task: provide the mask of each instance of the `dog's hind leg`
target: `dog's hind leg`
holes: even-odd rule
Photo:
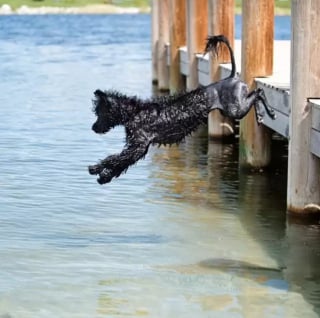
[[[98,183],[102,184],[109,183],[113,178],[118,177],[124,172],[132,165],[136,163],[136,162],[144,157],[147,153],[150,143],[150,142],[146,140],[141,143],[141,139],[140,142],[130,143],[132,144],[127,144],[123,151],[119,154],[109,156],[105,159],[101,161],[100,166],[102,170],[99,174]]]
[[[263,104],[268,114],[271,118],[275,119],[275,116],[274,111],[271,107],[267,102],[263,91],[261,88],[251,91],[244,99],[240,101],[240,110],[238,113],[238,118],[243,118],[249,111],[253,106],[255,108],[255,112],[257,123],[260,124],[263,122],[263,118],[265,114],[265,113],[261,106],[258,102],[261,101]]]
[[[233,106],[231,110],[232,111],[226,110],[222,110],[222,113],[226,116],[231,117],[229,118],[241,119],[247,115],[250,110],[255,104],[257,101],[257,93],[256,91],[252,91],[248,94],[243,96],[237,100],[236,101]],[[256,107],[256,119],[259,124],[262,119],[263,115],[262,113],[261,115],[260,109]]]
[[[266,97],[264,92],[263,89],[258,89],[258,99],[263,105],[266,111],[270,118],[274,119],[272,120],[276,119],[276,115],[274,110],[269,104]]]
[[[265,115],[266,111],[270,118],[274,119],[273,120],[277,118],[273,109],[268,103],[265,95],[263,89],[259,88],[249,93],[254,95],[255,96],[255,100],[253,104],[253,105],[255,109],[256,119],[258,123],[259,124],[263,123],[263,119]]]

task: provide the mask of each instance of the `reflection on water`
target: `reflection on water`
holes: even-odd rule
[[[309,303],[313,305],[318,315],[320,315],[320,275],[319,271],[320,253],[319,243],[320,233],[320,228],[319,224],[301,224],[297,223],[297,220],[292,220],[289,217],[287,224],[286,232],[287,242],[286,240],[285,258],[287,263],[287,267],[284,273],[285,274],[284,278],[292,284],[292,290],[302,294]]]
[[[209,254],[199,262],[187,265],[172,266],[167,268],[182,275],[208,275],[212,280],[218,274],[227,273],[232,276],[232,285],[238,279],[237,292],[228,292],[226,297],[219,295],[229,304],[223,309],[230,312],[231,295],[236,296],[238,305],[237,312],[249,317],[256,317],[268,311],[280,317],[298,317],[302,315],[316,318],[320,312],[320,285],[318,265],[320,254],[319,241],[320,233],[318,224],[308,225],[298,224],[290,218],[288,222],[285,211],[286,171],[286,143],[276,137],[273,143],[273,160],[270,170],[262,173],[244,173],[238,170],[237,156],[238,150],[236,144],[224,144],[212,141],[208,143],[206,138],[193,138],[178,148],[174,147],[155,154],[152,159],[162,166],[156,177],[165,179],[156,184],[156,191],[163,192],[166,199],[176,204],[183,202],[194,208],[190,222],[194,226],[203,224],[202,233],[196,236],[201,241],[202,235],[209,235],[214,239]],[[205,308],[215,310],[213,304],[218,301],[218,297],[205,296],[201,301]],[[207,212],[205,217],[200,212],[204,210]],[[205,232],[205,226],[211,227]],[[163,187],[169,190],[164,192]]]

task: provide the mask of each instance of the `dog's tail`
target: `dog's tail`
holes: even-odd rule
[[[231,60],[232,69],[229,78],[231,78],[235,77],[236,73],[236,66],[234,54],[231,46],[227,38],[223,35],[218,35],[214,36],[208,36],[207,41],[205,49],[205,53],[211,52],[215,55],[217,56],[218,54],[218,50],[220,46],[221,43],[224,43],[227,47],[229,51]]]

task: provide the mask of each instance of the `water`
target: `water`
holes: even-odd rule
[[[91,107],[92,92],[97,88],[113,88],[144,97],[151,95],[150,20],[149,15],[95,16],[0,16],[0,134],[0,317],[26,318],[143,317],[317,317],[320,311],[319,225],[314,222],[310,225],[301,224],[285,216],[286,151],[282,141],[275,141],[277,165],[267,174],[243,174],[238,171],[238,144],[218,144],[199,137],[190,139],[179,147],[152,149],[146,158],[109,185],[99,186],[87,172],[87,166],[122,148],[124,134],[120,127],[105,136],[97,136],[90,129],[94,119]],[[276,30],[277,38],[288,38],[289,18],[280,18]]]

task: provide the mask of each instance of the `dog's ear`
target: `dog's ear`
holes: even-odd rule
[[[96,103],[97,105],[101,105],[103,107],[110,107],[114,102],[114,98],[105,92],[100,90],[96,90],[94,93],[96,99]]]
[[[93,104],[93,111],[97,116],[99,112],[99,110],[103,109],[103,107],[106,103],[105,100],[107,96],[104,92],[98,89],[94,92],[94,97],[96,97],[92,100]]]
[[[103,97],[107,95],[102,91],[98,89],[94,92],[94,94],[97,98],[98,97],[102,98]]]

